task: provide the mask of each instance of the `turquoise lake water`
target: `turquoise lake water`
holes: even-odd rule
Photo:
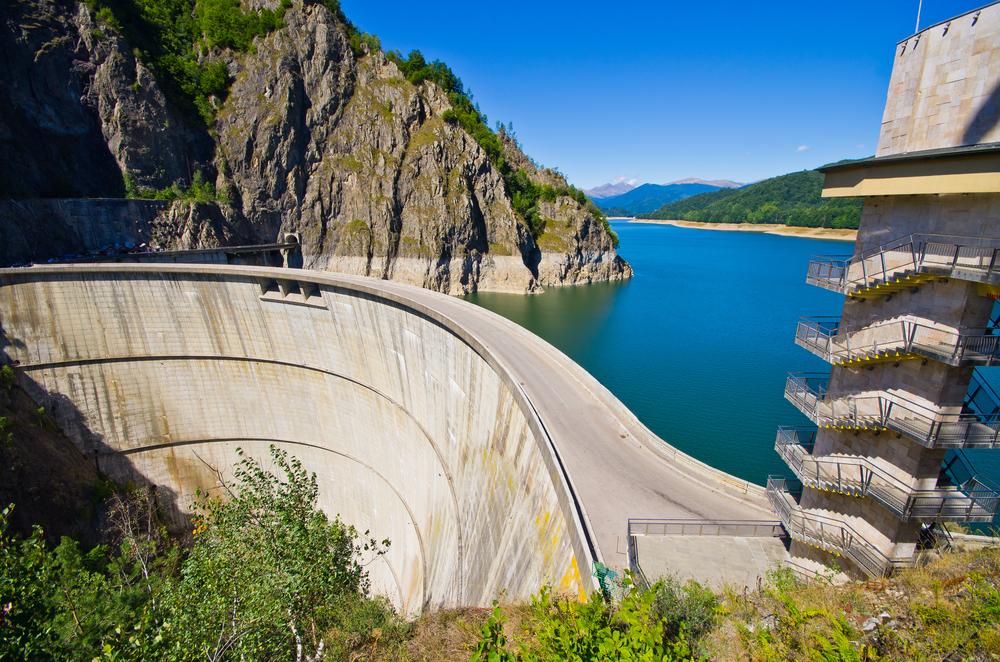
[[[779,425],[810,425],[809,421],[782,397],[787,372],[827,372],[830,366],[793,343],[796,321],[802,316],[839,315],[844,297],[804,283],[809,257],[819,254],[850,254],[854,245],[848,242],[785,237],[760,233],[715,231],[611,221],[621,240],[619,251],[631,263],[636,275],[627,283],[551,288],[541,295],[478,293],[467,298],[522,325],[561,349],[604,384],[662,439],[699,459],[740,477],[763,485],[768,474],[790,474],[773,449],[776,430]],[[1000,478],[1000,450],[975,459],[982,472]]]

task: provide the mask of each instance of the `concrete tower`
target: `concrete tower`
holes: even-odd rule
[[[831,563],[854,575],[878,576],[914,562],[923,525],[938,522],[989,522],[996,515],[1000,494],[978,480],[965,449],[1000,447],[1000,400],[975,369],[1000,363],[1000,339],[990,318],[1000,285],[1000,8],[998,2],[925,29],[898,44],[876,156],[825,167],[824,197],[862,196],[865,204],[853,257],[815,259],[809,266],[807,282],[847,295],[840,319],[803,319],[796,330],[796,343],[832,364],[829,375],[789,375],[785,396],[816,424],[816,428],[782,428],[775,447],[795,477],[768,479],[768,496],[792,539],[793,562],[809,572]]]

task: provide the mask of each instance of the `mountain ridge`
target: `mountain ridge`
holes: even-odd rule
[[[588,189],[583,190],[585,194],[592,199],[597,199],[611,197],[623,194],[639,186],[634,179],[626,181],[610,182]]]
[[[612,216],[634,216],[638,214],[651,212],[668,203],[702,193],[719,190],[719,187],[706,184],[695,183],[675,184],[652,184],[648,183],[638,186],[623,194],[606,198],[594,200],[595,204],[606,213]]]
[[[669,185],[676,184],[703,184],[713,186],[720,188],[740,188],[746,184],[737,181],[721,179],[713,180],[706,180],[698,178],[686,178],[666,183]]]

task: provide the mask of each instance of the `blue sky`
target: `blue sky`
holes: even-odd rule
[[[491,122],[511,122],[527,153],[543,164],[559,168],[575,184],[584,188],[621,178],[660,183],[686,177],[751,181],[874,152],[896,42],[913,33],[918,0],[758,1],[675,2],[670,0],[607,2],[550,0],[491,2],[373,2],[369,0],[341,0],[346,14],[362,30],[379,35],[385,48],[420,49],[428,59],[443,59],[459,75]],[[985,0],[924,0],[921,28],[985,4]]]

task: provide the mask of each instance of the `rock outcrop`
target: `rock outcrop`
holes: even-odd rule
[[[15,0],[5,12],[3,46],[14,74],[40,83],[21,90],[8,83],[0,112],[0,144],[13,156],[6,168],[24,167],[26,177],[4,177],[0,197],[121,196],[126,182],[151,190],[189,181],[196,170],[214,178],[221,202],[194,206],[178,203],[153,223],[150,238],[168,249],[271,242],[294,232],[299,238],[306,267],[346,272],[396,280],[454,294],[478,290],[533,291],[543,287],[630,277],[630,267],[617,255],[611,233],[597,211],[566,194],[538,205],[546,230],[536,237],[514,209],[502,175],[473,137],[444,116],[451,106],[447,95],[431,81],[413,85],[380,50],[355,55],[345,26],[324,5],[298,1],[284,14],[284,26],[257,40],[251,54],[225,53],[234,82],[210,132],[174,109],[147,67],[138,60],[114,28],[97,22],[83,3]],[[509,137],[502,135],[507,162],[524,169],[533,181],[566,190],[561,174],[535,166]],[[39,160],[31,145],[41,142],[49,153]]]
[[[0,11],[0,56],[4,64],[0,97],[0,198],[75,197],[123,197],[127,176],[136,187],[161,188],[190,177],[191,169],[211,158],[211,140],[171,109],[149,70],[136,59],[123,39],[109,26],[99,26],[85,4],[63,0],[9,0]]]

